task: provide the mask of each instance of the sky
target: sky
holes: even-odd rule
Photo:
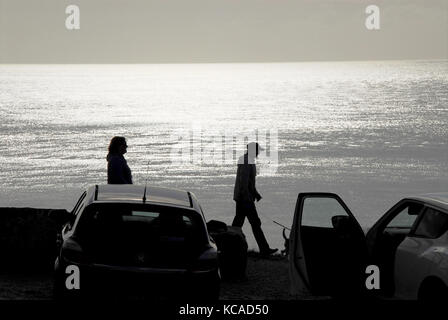
[[[448,0],[202,0],[0,0],[0,63],[185,63],[208,62],[265,62],[413,59],[448,59]],[[368,30],[364,24],[368,16],[364,10],[371,4],[378,6],[380,13],[380,30]],[[80,30],[70,30],[66,28],[66,9],[67,5],[77,5],[80,10]]]

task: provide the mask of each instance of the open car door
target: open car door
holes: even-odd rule
[[[331,193],[299,193],[297,201],[291,234],[290,263],[291,293],[295,295],[310,293],[314,295],[329,295],[333,296],[358,294],[364,286],[367,251],[364,232],[346,205],[338,195]]]

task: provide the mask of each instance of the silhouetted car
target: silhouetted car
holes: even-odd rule
[[[59,241],[59,253],[55,263],[55,291],[56,297],[125,297],[133,297],[205,299],[215,299],[219,298],[220,279],[216,246],[209,236],[202,210],[195,196],[190,192],[171,189],[130,185],[101,185],[91,187],[82,194],[62,230]],[[79,289],[73,288],[73,269],[73,265],[79,269]]]
[[[406,198],[400,201],[382,216],[365,235],[360,226],[346,205],[338,195],[330,193],[299,193],[290,238],[290,268],[291,290],[292,295],[311,293],[317,295],[350,295],[374,292],[383,297],[387,296],[402,299],[444,299],[448,301],[448,193],[432,194]],[[367,265],[375,265],[379,268],[380,286],[379,290],[366,290],[366,281],[371,271],[366,275]]]

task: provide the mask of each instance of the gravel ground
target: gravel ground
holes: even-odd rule
[[[289,285],[288,260],[280,255],[275,255],[268,258],[262,258],[256,253],[249,252],[247,268],[247,280],[240,282],[222,282],[220,299],[227,300],[288,300],[292,298],[289,295]]]
[[[52,274],[38,274],[34,275],[24,274],[0,274],[0,300],[47,300],[52,299],[52,289],[53,287]]]

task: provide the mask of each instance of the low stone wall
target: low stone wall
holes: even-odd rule
[[[56,254],[56,234],[59,226],[49,216],[50,209],[18,208],[0,208],[0,271],[34,272],[39,271],[52,271]]]
[[[55,260],[57,253],[56,243],[57,231],[63,227],[48,215],[52,209],[18,208],[5,208],[0,208],[0,272],[24,272],[29,273],[47,271],[53,270]],[[220,251],[219,259],[223,278],[232,279],[237,279],[245,277],[247,259],[247,243],[245,237],[240,228],[236,228],[223,224],[226,230],[221,230],[213,226],[213,221],[209,226],[210,233],[215,240]]]

